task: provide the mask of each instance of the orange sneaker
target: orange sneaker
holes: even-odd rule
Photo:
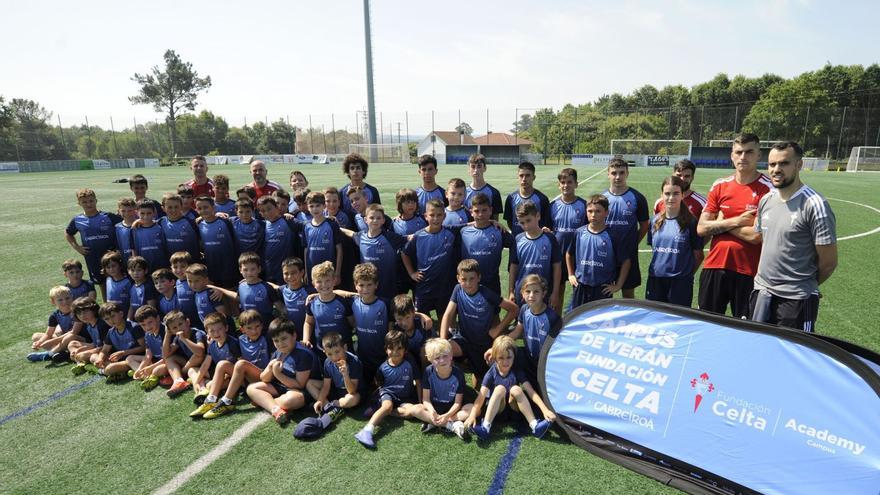
[[[284,409],[280,407],[273,412],[272,411],[272,415],[276,423],[282,426],[289,422],[290,417],[289,419],[288,412]]]
[[[173,384],[167,392],[167,396],[170,398],[175,398],[192,387],[192,384],[187,381],[184,381]]]

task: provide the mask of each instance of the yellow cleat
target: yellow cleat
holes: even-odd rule
[[[192,418],[198,418],[203,417],[203,415],[211,410],[217,403],[213,402],[214,403],[208,403],[204,403],[195,410],[188,415]]]

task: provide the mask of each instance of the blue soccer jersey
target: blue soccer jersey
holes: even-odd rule
[[[131,256],[132,251],[131,244],[131,227],[126,225],[122,222],[118,222],[115,226],[116,245],[123,258],[123,266],[127,266],[128,261]]]
[[[349,216],[354,217],[356,212],[352,207],[348,194],[348,190],[351,188],[351,184],[347,184],[339,189],[339,196],[341,200],[342,210],[346,212]],[[367,204],[371,204],[376,203],[381,204],[381,199],[378,190],[374,187],[364,182],[362,189],[362,191],[365,197]]]
[[[560,318],[552,308],[546,306],[544,311],[538,314],[533,314],[531,310],[527,304],[523,304],[520,309],[518,316],[518,322],[523,325],[523,339],[525,346],[526,353],[530,359],[532,368],[536,369],[542,347],[547,336],[554,326],[559,322]]]
[[[223,303],[219,301],[215,302],[209,298],[213,291],[210,289],[205,289],[201,291],[193,292],[193,296],[198,317],[198,322],[203,323],[207,315],[216,312],[218,307],[222,307]]]
[[[424,296],[431,294],[437,295],[447,293],[452,284],[455,271],[456,256],[455,249],[455,234],[447,229],[442,229],[436,233],[431,233],[424,229],[414,234],[412,239],[407,242],[403,251],[410,259],[416,270],[422,273],[423,279],[416,284],[415,294]]]
[[[508,393],[513,386],[526,382],[525,374],[514,366],[506,375],[502,375],[497,367],[497,363],[493,363],[483,378],[482,382],[482,386],[488,388],[489,392],[487,399],[496,387],[500,385],[504,387]]]
[[[477,261],[480,267],[481,279],[480,283],[497,293],[501,293],[499,270],[501,265],[503,248],[510,248],[514,246],[514,239],[512,235],[496,226],[491,224],[483,228],[479,228],[473,225],[469,225],[462,228],[459,233],[460,249],[460,259],[473,259]]]
[[[686,228],[682,230],[675,218],[667,218],[659,230],[655,231],[654,227],[657,217],[655,216],[650,225],[647,242],[652,248],[652,257],[649,268],[649,275],[653,277],[676,278],[693,278],[695,261],[694,251],[701,251],[703,247],[703,242],[696,232],[696,220],[692,220]],[[664,215],[664,212],[657,215]]]
[[[355,297],[352,303],[352,312],[355,322],[355,330],[357,337],[357,355],[365,362],[376,366],[385,358],[384,339],[389,327],[390,312],[387,303],[382,299],[378,298],[371,303],[366,303],[359,297]]]
[[[182,340],[180,335],[176,335],[174,338],[173,343],[181,354],[188,359],[192,357],[194,353]],[[191,328],[188,340],[189,340],[196,344],[205,343],[207,342],[207,335],[203,330],[195,328]]]
[[[64,231],[72,236],[79,232],[82,246],[89,248],[88,254],[84,255],[89,274],[93,282],[102,280],[100,259],[106,252],[116,248],[115,224],[121,222],[122,218],[114,214],[99,211],[91,217],[84,214],[75,215]]]
[[[465,207],[471,209],[473,196],[479,193],[485,194],[490,200],[492,208],[492,216],[501,215],[503,207],[500,191],[487,183],[480,188],[473,188],[469,183],[466,187],[466,193],[464,203]]]
[[[274,304],[278,299],[278,292],[274,289],[266,282],[262,281],[253,284],[243,281],[238,284],[238,291],[239,307],[242,312],[249,310],[256,310],[260,315],[264,328],[267,328],[273,317],[273,312]]]
[[[413,327],[410,333],[399,326],[396,322],[392,323],[394,329],[405,333],[407,340],[407,352],[411,354],[412,357],[419,358],[422,354],[421,349],[429,337],[428,332],[423,325],[422,319],[417,314],[413,319]]]
[[[173,221],[166,217],[159,219],[157,223],[160,225],[164,235],[166,251],[169,255],[180,251],[184,251],[189,253],[193,262],[201,261],[199,232],[195,222],[191,219],[185,216]]]
[[[108,344],[112,346],[113,351],[123,351],[131,349],[138,346],[138,340],[144,338],[143,332],[139,326],[127,319],[121,332],[117,327],[110,327],[107,332],[104,344]]]
[[[217,217],[213,222],[203,221],[198,224],[198,228],[204,255],[204,260],[208,270],[208,276],[216,284],[227,286],[240,279],[237,260],[238,260],[237,243],[234,232],[234,228],[230,220]]]
[[[326,209],[323,214],[327,217],[333,216],[337,223],[340,228],[344,228],[350,230],[357,230],[355,226],[351,216],[347,213],[340,209],[336,213],[331,215]]]
[[[366,232],[369,230],[368,225],[365,218],[359,213],[355,213],[353,216],[354,229],[351,230],[362,232]],[[390,217],[384,214],[384,222],[382,228],[382,232],[393,230],[393,222]]]
[[[284,259],[298,254],[300,250],[299,236],[302,226],[294,221],[289,221],[284,217],[280,217],[274,221],[265,220],[265,232],[263,252],[263,275],[267,280],[277,284],[283,284],[281,265]]]
[[[74,322],[74,316],[72,311],[66,314],[57,309],[51,313],[48,319],[48,328],[57,328],[56,334],[52,334],[56,337],[66,333],[72,329]]]
[[[152,282],[153,281],[145,281],[139,284],[132,282],[130,289],[130,293],[129,306],[132,311],[137,311],[138,308],[147,304],[147,302],[151,300],[156,301],[158,298],[158,294]]]
[[[445,378],[441,378],[433,365],[429,365],[425,370],[422,376],[421,385],[424,390],[429,390],[431,403],[436,409],[447,410],[454,404],[456,396],[465,392],[465,380],[463,372],[456,366],[453,365],[449,376]]]
[[[459,285],[455,285],[450,301],[457,305],[459,331],[462,337],[469,343],[480,348],[486,348],[492,345],[492,339],[489,335],[492,321],[501,302],[500,296],[496,293],[481,285],[474,294],[469,294]]]
[[[467,209],[463,207],[456,210],[451,210],[448,206],[445,210],[446,214],[442,225],[445,227],[460,227],[465,225],[472,220],[471,216]]]
[[[316,359],[313,352],[298,341],[291,353],[285,354],[276,350],[272,355],[272,359],[280,360],[282,364],[282,373],[288,378],[295,379],[298,372],[308,371],[311,372],[315,369],[315,363]],[[282,393],[287,392],[287,387],[280,383],[277,379],[273,379],[272,385]]]
[[[234,217],[232,221],[237,243],[237,252],[242,253],[248,252],[261,253],[263,247],[265,231],[265,222],[254,219],[248,223],[243,223],[239,217]]]
[[[637,258],[639,223],[649,219],[649,212],[647,202],[644,196],[632,187],[620,195],[616,195],[607,190],[602,194],[609,200],[609,207],[606,225],[613,241],[620,246],[620,250],[625,256],[617,261],[621,263],[628,258]]]
[[[106,302],[113,302],[118,304],[122,307],[123,311],[127,313],[130,304],[131,290],[133,283],[130,278],[126,276],[118,280],[108,277],[105,283],[105,288]]]
[[[338,266],[336,247],[341,243],[341,233],[337,223],[328,219],[324,219],[320,224],[316,225],[310,220],[303,224],[302,229],[302,241],[304,245],[306,273],[311,274],[311,268],[326,261],[333,263],[334,267]]]
[[[185,279],[178,279],[176,282],[176,296],[178,304],[177,308],[188,318],[193,325],[198,324],[200,320],[198,314],[195,301],[194,293]]]
[[[352,313],[350,304],[343,298],[334,295],[333,299],[327,302],[323,301],[318,297],[314,298],[310,303],[306,305],[306,313],[314,318],[313,334],[314,334],[312,343],[319,349],[323,349],[321,340],[323,335],[328,332],[333,331],[337,332],[341,335],[344,342],[350,343],[352,340],[352,330],[349,323],[348,318]]]
[[[164,232],[158,223],[148,227],[140,227],[136,229],[131,229],[131,246],[134,253],[146,259],[150,273],[160,268],[166,268],[170,266],[169,261],[169,256],[166,246]]]
[[[228,199],[222,203],[215,201],[215,211],[218,213],[223,213],[230,217],[234,217],[236,214],[236,203],[232,199]]]
[[[614,243],[608,228],[596,233],[590,231],[588,226],[583,226],[576,231],[575,243],[569,252],[573,255],[575,270],[574,274],[579,284],[593,287],[597,287],[615,282],[617,277],[619,263],[626,259],[626,254]]]
[[[100,349],[105,343],[107,338],[107,334],[110,329],[109,325],[102,319],[98,318],[96,324],[85,324],[84,327],[85,333],[81,332],[80,335],[87,339],[87,343],[91,344],[96,348]]]
[[[207,355],[211,357],[213,366],[214,366],[221,361],[226,361],[235,362],[241,354],[238,340],[227,336],[222,345],[217,340],[211,340],[208,345],[207,351]]]
[[[381,393],[390,395],[399,402],[405,402],[411,399],[414,394],[415,389],[413,381],[416,377],[416,368],[408,359],[404,359],[399,365],[393,366],[386,359],[379,367],[377,373],[382,379]]]
[[[515,282],[515,295],[519,298],[522,280],[528,275],[536,274],[544,278],[548,285],[548,292],[547,297],[549,298],[553,291],[553,264],[560,262],[561,256],[555,236],[543,232],[535,239],[529,238],[527,234],[524,232],[516,236],[515,243],[515,249],[510,249],[510,263],[518,265],[517,278]]]
[[[391,231],[384,232],[375,237],[370,237],[366,230],[355,234],[353,239],[359,248],[360,256],[363,263],[372,263],[376,266],[379,277],[377,292],[377,296],[390,300],[396,295],[396,285],[399,274],[397,269],[400,249],[402,249],[406,242],[404,238]]]
[[[587,205],[584,199],[577,197],[570,203],[566,203],[561,197],[551,202],[550,209],[550,218],[548,227],[553,230],[560,248],[561,253],[566,253],[574,242],[575,234],[576,230],[587,223],[586,212]]]
[[[424,189],[423,186],[419,186],[416,190],[418,201],[418,215],[424,214],[428,202],[435,199],[440,200],[445,205],[449,204],[446,197],[446,193],[444,189],[438,185],[433,189],[429,191]]]
[[[238,340],[240,351],[240,358],[248,362],[261,369],[265,369],[270,359],[275,350],[271,341],[266,334],[262,334],[255,340],[251,340],[245,335],[239,335]]]
[[[82,280],[79,286],[74,288],[68,282],[64,285],[70,290],[71,298],[75,300],[80,297],[86,297],[91,292],[95,291],[95,285],[91,282],[87,280]]]
[[[295,324],[298,334],[302,335],[303,326],[306,316],[306,310],[305,306],[307,297],[312,291],[303,286],[298,289],[292,289],[285,285],[279,288],[281,298],[284,302],[287,318]]]
[[[516,211],[517,206],[526,201],[532,201],[540,214],[539,224],[543,227],[549,226],[550,218],[549,200],[542,192],[535,189],[527,198],[520,195],[519,191],[515,191],[509,194],[506,200],[504,208],[504,218],[507,222],[513,236],[516,236],[524,231],[517,220]]]
[[[177,298],[176,291],[168,299],[163,295],[159,297],[158,302],[158,307],[157,309],[159,313],[160,319],[162,318],[171,311],[180,310],[180,304]]]
[[[328,378],[331,380],[332,387],[336,389],[339,395],[343,395],[347,393],[343,376],[336,364],[327,357],[323,364],[322,374],[325,379]],[[358,381],[358,388],[361,388],[363,375],[363,368],[360,359],[354,354],[350,352],[346,352],[345,360],[349,378]]]
[[[426,227],[427,223],[423,217],[419,215],[415,215],[409,219],[403,219],[398,217],[393,220],[393,231],[400,236],[408,236]]]
[[[160,323],[157,333],[144,332],[144,335],[146,350],[151,353],[153,361],[155,362],[163,358],[163,352],[162,348],[166,330],[164,325]]]

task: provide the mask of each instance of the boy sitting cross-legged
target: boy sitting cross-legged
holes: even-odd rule
[[[141,380],[141,388],[146,391],[152,390],[164,379],[166,385],[171,385],[172,381],[168,373],[162,351],[165,334],[164,325],[160,323],[159,314],[157,310],[151,306],[143,306],[136,311],[134,318],[143,331],[145,344],[145,356],[131,356],[138,364],[137,369],[130,375],[136,380]]]
[[[81,331],[77,332],[70,332],[62,339],[62,343],[66,344],[70,359],[76,363],[70,370],[75,375],[81,375],[87,371],[98,372],[98,366],[103,367],[105,356],[101,353],[109,327],[105,321],[99,317],[99,306],[93,299],[82,297],[74,301],[72,308],[75,319],[82,323]]]
[[[136,369],[143,359],[143,353],[145,349],[144,336],[139,326],[135,325],[125,317],[125,313],[121,306],[115,303],[109,302],[100,306],[99,315],[109,326],[100,354],[105,359],[100,359],[95,363],[99,368],[103,367],[103,373],[107,378],[107,383],[117,382],[127,378],[128,371]]]
[[[35,351],[27,354],[27,359],[32,362],[48,360],[65,349],[62,345],[63,336],[72,330],[75,324],[72,309],[73,300],[70,289],[64,286],[55,286],[49,292],[51,303],[57,308],[49,315],[47,329],[43,332],[35,332],[31,338],[32,343],[31,348]],[[67,360],[66,354],[63,360]]]
[[[218,400],[217,396],[231,377],[234,366],[240,355],[240,349],[238,340],[229,336],[225,317],[218,313],[210,313],[205,317],[204,324],[209,341],[206,355],[200,366],[198,371],[190,370],[190,375],[196,395],[192,401],[200,407],[190,413],[190,417],[198,418],[212,409]],[[205,382],[210,377],[210,381]]]
[[[173,380],[171,387],[167,392],[168,398],[174,398],[190,388],[193,384],[184,378],[189,376],[191,370],[198,368],[201,364],[205,356],[207,338],[205,332],[199,329],[191,328],[189,319],[180,311],[175,310],[166,314],[163,320],[166,328],[166,333],[162,353],[165,357],[167,369]]]
[[[452,348],[449,341],[436,338],[428,341],[425,346],[427,358],[432,364],[426,368],[421,381],[422,389],[422,402],[414,406],[411,414],[426,423],[420,429],[424,433],[436,428],[441,428],[454,433],[460,438],[465,439],[466,433],[463,421],[467,419],[473,404],[463,404],[463,397],[465,386],[464,375],[460,369],[453,364]]]

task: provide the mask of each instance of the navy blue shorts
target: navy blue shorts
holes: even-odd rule
[[[100,261],[100,256],[94,258],[90,255],[84,257],[90,281],[97,287],[99,285],[103,287],[107,277],[102,273],[102,269]]]
[[[694,282],[693,277],[680,278],[664,277],[657,277],[649,276],[646,285],[646,299],[650,300],[675,304],[687,307],[691,307],[693,296],[693,288]]]
[[[431,403],[433,407],[437,414],[442,415],[446,413],[451,409],[455,402],[438,402],[432,401]]]
[[[414,303],[416,311],[426,314],[429,314],[431,310],[436,311],[437,319],[442,319],[442,317],[450,300],[451,295],[451,291],[437,291],[427,294],[422,294],[416,293]]]
[[[584,285],[579,283],[573,290],[572,296],[569,307],[569,311],[591,301],[611,298],[612,296],[603,294],[601,286],[591,287],[593,286]]]
[[[473,344],[460,334],[454,334],[450,340],[456,343],[461,348],[463,355],[470,364],[475,376],[480,380],[488,372],[489,367],[484,358],[485,351],[491,348],[491,343],[485,346]]]
[[[631,261],[630,269],[622,287],[622,289],[634,289],[641,285],[641,276],[638,253],[636,251],[630,259]]]
[[[404,398],[399,397],[394,393],[390,391],[380,387],[378,391],[378,405],[387,400],[391,401],[394,407],[397,407],[404,403],[413,403],[415,402],[412,397]]]

